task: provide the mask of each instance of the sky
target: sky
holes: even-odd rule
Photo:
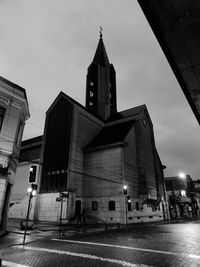
[[[85,105],[86,75],[87,69],[93,58],[99,39],[99,24],[103,29],[103,39],[110,62],[114,65],[116,71],[117,87],[118,111],[128,109],[145,103],[154,126],[154,130],[156,146],[162,162],[167,168],[164,172],[165,176],[174,176],[181,172],[188,174],[194,179],[200,178],[200,140],[199,125],[150,27],[139,5],[136,0],[40,0],[0,0],[0,75],[26,89],[31,117],[26,123],[23,140],[43,134],[45,119],[45,113],[56,97],[62,91],[83,105]]]

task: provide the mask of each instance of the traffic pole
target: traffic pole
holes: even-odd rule
[[[30,207],[31,199],[32,198],[30,193],[29,198],[29,200],[27,214],[25,228],[23,240],[23,247],[25,243],[27,229],[29,216]]]
[[[60,232],[59,230],[60,234],[61,236],[61,230],[62,216],[63,202],[63,197],[61,197],[61,202],[60,215]]]

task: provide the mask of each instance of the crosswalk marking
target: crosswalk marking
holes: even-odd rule
[[[125,249],[141,251],[155,253],[170,255],[179,256],[187,257],[196,259],[200,259],[200,255],[188,254],[184,254],[167,251],[163,251],[150,249],[141,248],[133,247],[124,246],[111,244],[101,243],[90,242],[74,240],[60,239],[52,239],[53,241],[66,242],[71,243],[84,244],[100,246],[112,247]]]
[[[152,267],[148,265],[138,264],[136,264],[129,262],[115,259],[105,258],[89,254],[72,252],[68,251],[52,249],[43,248],[39,247],[34,247],[18,245],[19,246],[14,246],[17,248],[22,248],[28,250],[41,251],[49,253],[55,253],[61,255],[66,255],[71,256],[84,258],[94,260],[98,260],[103,262],[114,263],[127,267]]]
[[[30,266],[24,265],[12,262],[3,260],[2,262],[2,266],[5,267],[3,266],[8,267],[32,267]]]

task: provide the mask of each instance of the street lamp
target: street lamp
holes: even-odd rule
[[[181,172],[177,175],[182,179],[185,179],[186,177],[185,173]]]
[[[126,185],[124,185],[123,188],[124,195],[127,195],[127,190],[128,186]]]
[[[124,200],[125,202],[125,213],[126,225],[127,227],[127,192],[128,186],[127,185],[123,185]]]
[[[31,199],[36,195],[37,185],[38,184],[31,184],[31,187],[28,188],[27,191],[29,194],[29,198],[28,207],[26,219],[25,228],[23,240],[23,245],[24,245],[26,237],[26,233],[28,224],[29,216],[30,209]]]

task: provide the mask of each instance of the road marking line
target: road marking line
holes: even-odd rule
[[[39,247],[34,247],[18,245],[19,246],[14,246],[17,248],[21,248],[29,250],[40,251],[51,253],[54,253],[64,255],[79,257],[85,258],[93,260],[99,260],[105,262],[120,264],[120,265],[130,267],[151,267],[150,265],[136,264],[129,262],[124,261],[115,259],[105,258],[89,254],[79,253],[72,252],[68,251],[52,249],[41,248]]]
[[[3,266],[14,267],[32,267],[30,266],[25,265],[14,263],[15,262],[5,261],[3,260],[2,263]]]
[[[111,244],[101,243],[90,242],[74,240],[60,239],[51,239],[54,241],[65,242],[72,243],[85,244],[101,246],[112,247],[125,249],[141,251],[154,253],[170,255],[180,256],[192,258],[200,259],[200,255],[188,254],[181,254],[173,252],[168,251],[164,251],[149,249],[133,247],[124,246]]]

